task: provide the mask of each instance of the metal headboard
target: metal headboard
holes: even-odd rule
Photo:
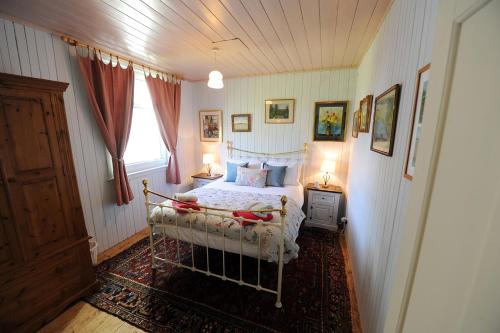
[[[301,177],[300,178],[302,183],[305,180],[306,158],[308,150],[308,144],[306,143],[303,144],[303,148],[298,150],[283,152],[272,153],[266,152],[258,152],[234,147],[232,141],[227,141],[227,154],[228,158],[235,158],[234,156],[235,152],[239,153],[239,157],[256,157],[260,159],[263,159],[271,157],[284,159],[288,156],[289,157],[294,156],[296,157],[291,159],[302,163]]]

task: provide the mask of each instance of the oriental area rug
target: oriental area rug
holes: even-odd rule
[[[165,264],[160,269],[152,270],[148,237],[97,266],[98,291],[85,299],[90,304],[146,331],[157,332],[352,332],[350,303],[344,259],[338,234],[329,231],[303,227],[296,242],[300,245],[299,257],[284,265],[282,309],[275,308],[275,295],[199,273]],[[277,272],[276,264],[261,261],[261,285],[276,290]],[[243,257],[243,280],[253,283],[257,280],[257,259]],[[177,242],[173,240],[163,241],[159,239],[155,243],[155,251],[177,259]],[[226,275],[239,280],[240,255],[226,254]],[[209,250],[209,260],[210,272],[222,273],[222,251]],[[194,246],[194,262],[197,267],[205,269],[207,258],[206,247]],[[185,264],[191,266],[192,258],[190,244],[181,243],[179,247],[179,259]]]

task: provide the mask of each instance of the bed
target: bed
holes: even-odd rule
[[[163,264],[169,264],[218,277],[224,280],[252,287],[256,289],[276,294],[276,307],[281,307],[282,270],[284,265],[298,256],[299,248],[296,242],[300,226],[305,217],[301,209],[304,201],[303,188],[299,181],[296,185],[287,185],[283,187],[268,187],[260,188],[240,185],[220,179],[205,186],[186,192],[197,197],[196,206],[191,205],[179,207],[183,202],[149,190],[147,186],[147,180],[143,180],[147,212],[147,220],[150,227],[150,237],[153,269],[159,268]],[[172,260],[154,253],[154,235],[175,239],[179,253],[179,242],[189,243],[192,251],[195,244],[206,248],[207,268],[203,270],[194,266],[194,259],[191,266],[183,264],[179,258]],[[231,142],[228,142],[228,156],[233,158],[235,152],[242,153],[239,158],[255,158],[255,154],[263,161],[277,155],[285,157],[287,161],[295,159],[303,163],[307,148],[290,152],[272,154],[247,151],[233,147]],[[262,287],[260,283],[260,264],[261,260],[277,263],[278,277],[276,290]],[[241,270],[243,256],[256,257],[258,264],[256,285],[243,281]],[[240,279],[229,278],[225,273],[225,252],[235,253],[240,256]],[[222,275],[210,271],[209,249],[216,249],[222,251]],[[272,214],[272,219],[268,221],[244,218],[241,213]],[[244,210],[249,202],[263,203],[272,207],[264,210]],[[162,202],[152,202],[151,196],[162,197]],[[304,173],[303,167],[301,179]]]

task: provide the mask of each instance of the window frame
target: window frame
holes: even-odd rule
[[[170,157],[170,153],[166,147],[166,146],[161,139],[160,153],[161,157],[158,159],[150,160],[125,164],[125,168],[128,176],[132,176],[155,170],[164,168],[164,169],[168,168],[168,162]],[[114,180],[112,158],[108,150],[106,148],[106,155],[108,174],[108,180]],[[142,70],[134,69],[134,92],[135,90],[135,83],[136,79],[140,77],[145,80],[144,76],[144,72]],[[142,105],[137,106],[133,106],[133,112],[147,109]],[[155,111],[153,108],[152,110],[154,113]]]

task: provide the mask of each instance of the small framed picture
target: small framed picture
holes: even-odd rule
[[[399,104],[401,86],[400,84],[396,84],[375,98],[374,120],[372,132],[371,149],[373,151],[388,156],[392,156],[393,151]]]
[[[200,134],[200,141],[209,142],[222,142],[222,110],[199,110]]]
[[[407,153],[404,175],[407,180],[412,180],[414,175],[418,144],[420,140],[422,123],[425,103],[427,94],[430,72],[430,64],[428,64],[418,70],[417,75],[416,90],[414,100],[412,122]]]
[[[359,127],[360,121],[360,110],[356,111],[355,111],[353,115],[352,136],[354,138],[358,138]]]
[[[316,102],[315,106],[314,129],[313,137],[314,141],[345,141],[345,131],[347,107],[347,101],[332,101],[330,102]]]
[[[274,124],[290,124],[294,122],[294,111],[295,99],[275,99],[271,100],[265,100],[265,123]]]
[[[367,95],[364,99],[360,101],[360,115],[359,132],[367,133],[369,132],[371,117],[373,95]]]
[[[232,116],[231,114],[232,122],[232,131],[235,132],[251,132],[251,114],[233,114]]]

